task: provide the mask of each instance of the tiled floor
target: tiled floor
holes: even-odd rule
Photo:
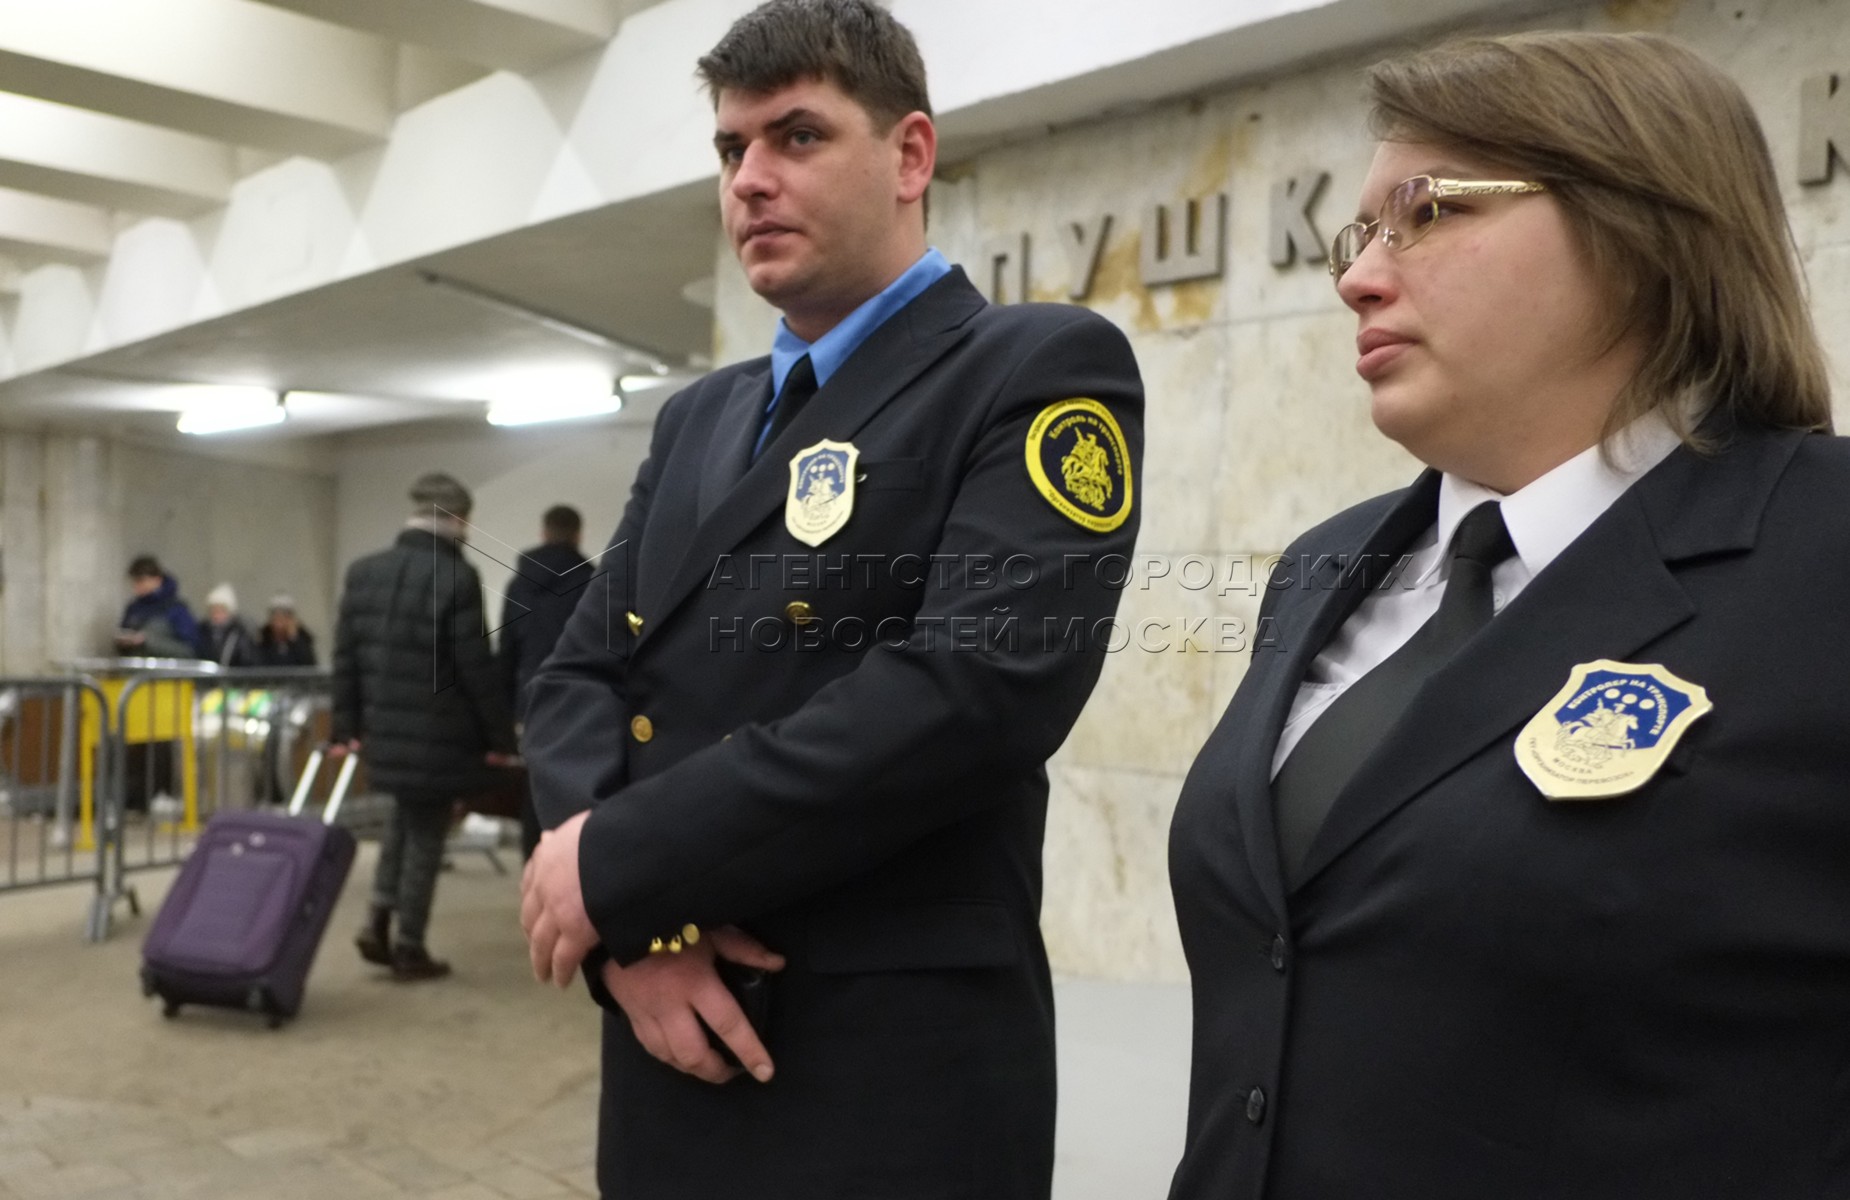
[[[458,965],[455,977],[435,984],[396,986],[360,963],[345,944],[364,904],[371,855],[363,850],[298,1023],[276,1032],[239,1013],[188,1010],[169,1022],[138,992],[134,974],[146,918],[121,923],[111,941],[96,947],[81,942],[83,891],[60,889],[0,896],[0,1200],[99,1197],[115,1200],[348,1200],[412,1196],[442,1200],[532,1200],[593,1195],[596,1013],[579,992],[550,992],[525,977],[513,879],[493,874],[484,859],[465,856],[442,883],[432,945]],[[1059,984],[1061,1101],[1055,1200],[1140,1200],[1162,1196],[1181,1141],[1189,1015],[1185,988],[1064,981]],[[158,902],[165,875],[138,877],[148,911]]]

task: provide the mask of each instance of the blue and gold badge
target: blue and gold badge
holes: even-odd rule
[[[786,527],[794,538],[815,548],[839,531],[848,521],[853,511],[855,487],[855,469],[859,451],[853,444],[833,442],[826,439],[798,452],[789,462],[791,478],[786,505]]]
[[[1042,410],[1030,427],[1026,443],[1027,468],[1035,486],[1056,510],[1088,530],[1101,533],[1113,531],[1122,525],[1132,511],[1133,483],[1127,444],[1118,425],[1106,406],[1090,398],[1075,398],[1057,402]]]
[[[1514,748],[1520,768],[1550,800],[1602,799],[1623,795],[1639,788],[1656,774],[1686,731],[1713,708],[1703,687],[1685,681],[1658,664],[1631,664],[1602,659],[1573,667],[1567,684],[1518,734]]]

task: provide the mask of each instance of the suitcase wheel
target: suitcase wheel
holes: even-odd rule
[[[141,991],[144,998],[150,997],[155,994],[155,983],[153,974],[145,965],[140,972],[140,979]]]
[[[260,985],[251,989],[246,998],[246,1006],[249,1011],[265,1015],[269,1029],[278,1029],[290,1019],[291,1014],[282,1009],[268,990]]]
[[[162,1016],[167,1019],[173,1019],[180,1013],[181,1003],[175,1000],[163,998],[162,1005]]]

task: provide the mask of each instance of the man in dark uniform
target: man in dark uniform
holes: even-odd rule
[[[549,508],[542,517],[542,543],[521,553],[513,580],[508,585],[503,608],[498,655],[516,720],[524,719],[524,691],[558,641],[592,571],[588,560],[580,549],[582,518],[577,509],[560,503]],[[523,858],[530,857],[541,831],[529,795],[521,807]]]
[[[538,974],[564,985],[581,962],[605,1016],[599,1176],[604,1194],[639,1200],[730,1196],[1045,1199],[1050,1193],[1055,1088],[1051,982],[1038,928],[1047,759],[1066,736],[1096,680],[1137,522],[1133,491],[1141,444],[1141,387],[1126,339],[1104,319],[1063,305],[991,306],[926,243],[924,204],[937,149],[921,63],[909,33],[870,0],[774,0],[738,21],[700,66],[716,102],[723,222],[751,286],[784,313],[772,355],[717,371],[669,401],[599,576],[530,691],[524,745],[546,834],[528,870],[522,910]],[[720,972],[767,967],[770,1001],[751,1027]],[[743,1062],[746,1079],[709,1042],[709,1029]]]

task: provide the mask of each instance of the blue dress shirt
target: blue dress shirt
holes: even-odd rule
[[[780,318],[772,350],[772,398],[767,404],[754,454],[760,451],[788,373],[803,356],[809,355],[819,388],[826,385],[833,374],[872,333],[934,283],[951,271],[951,265],[938,249],[932,247],[882,291],[870,298],[812,344],[795,335]]]

